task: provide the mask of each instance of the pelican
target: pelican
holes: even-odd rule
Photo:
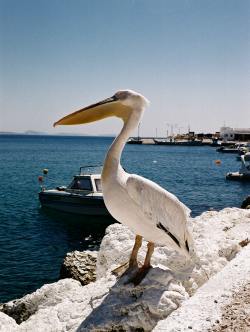
[[[121,155],[125,145],[132,132],[138,125],[145,109],[149,104],[148,100],[142,95],[131,90],[122,90],[117,92],[111,97],[81,109],[60,119],[53,125],[72,125],[88,123],[114,116],[120,118],[123,122],[123,126],[120,132],[113,142],[108,151],[105,160],[101,177],[102,183],[104,201],[109,212],[116,220],[125,225],[135,234],[135,241],[129,261],[127,270],[136,269],[137,275],[133,282],[138,284],[151,266],[150,262],[154,249],[154,244],[167,246],[176,250],[188,258],[190,258],[190,246],[192,239],[187,227],[187,221],[190,211],[178,198],[155,183],[139,175],[127,173],[120,164]],[[148,242],[146,256],[142,267],[138,268],[137,254],[142,244],[143,237]]]

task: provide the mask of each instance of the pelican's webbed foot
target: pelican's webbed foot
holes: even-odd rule
[[[137,254],[139,249],[141,245],[141,237],[137,235],[136,238],[135,244],[129,262],[124,264],[112,271],[115,275],[121,276],[125,276],[125,274],[128,278],[125,284],[132,283],[136,286],[144,279],[151,267],[151,262],[150,264],[151,259],[154,249],[154,243],[150,242],[149,241],[147,246],[148,248],[145,260],[143,266],[139,267],[138,265],[137,258]]]
[[[125,262],[125,263],[121,265],[113,270],[112,271],[111,273],[118,277],[120,277],[126,273],[126,272],[129,268],[129,262]]]
[[[151,268],[153,266],[146,266],[142,265],[144,266],[140,267],[133,277],[130,278],[126,283],[126,284],[131,283],[133,283],[135,287],[136,286],[139,285],[143,279],[144,279]]]
[[[129,274],[129,272],[133,271],[138,269],[138,263],[137,258],[138,252],[142,244],[142,238],[140,235],[136,235],[135,240],[135,241],[131,255],[129,260],[130,261],[123,264],[112,271],[112,273],[119,277],[124,275],[125,274]]]

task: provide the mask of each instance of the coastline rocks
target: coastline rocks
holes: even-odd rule
[[[96,280],[96,269],[97,251],[86,251],[82,252],[74,251],[67,254],[62,264],[60,272],[60,279],[67,278],[71,278],[78,281],[83,285],[86,285]]]
[[[101,279],[84,287],[77,281],[70,279],[63,279],[55,283],[46,285],[35,292],[19,300],[19,304],[23,304],[27,308],[32,308],[34,314],[19,325],[15,325],[13,319],[5,315],[0,316],[1,324],[11,323],[18,331],[33,332],[55,331],[87,331],[104,331],[119,330],[130,331],[142,328],[146,331],[151,331],[160,319],[166,318],[173,310],[177,309],[184,300],[188,298],[184,288],[175,281],[171,271],[158,268],[152,268],[144,279],[141,284],[135,287],[132,283],[127,283],[128,276],[124,276],[117,281],[116,277],[112,275],[106,278]],[[8,303],[10,307],[14,303]]]
[[[101,244],[97,259],[97,279],[101,278],[106,275],[111,273],[112,270],[125,263],[128,262],[134,243],[135,235],[125,226],[121,224],[112,224],[106,229],[106,233]],[[164,268],[168,268],[175,272],[175,279],[182,280],[188,279],[195,265],[192,261],[188,260],[177,252],[166,247],[158,247],[156,246],[150,263],[154,266],[161,266]],[[145,258],[147,249],[147,242],[144,240],[138,254],[138,260],[142,265]],[[193,259],[197,259],[195,255]]]
[[[188,295],[183,287],[176,282],[173,275],[170,270],[165,270],[158,268],[151,268],[146,276],[138,286],[128,282],[128,276],[124,276],[117,281],[114,284],[100,304],[94,306],[92,312],[82,323],[77,330],[78,332],[101,331],[151,331],[159,320],[166,318],[169,314],[180,306],[182,302],[188,298]],[[101,278],[98,282],[101,282]]]
[[[14,319],[5,314],[1,312],[0,313],[0,331],[3,332],[14,332],[18,330],[18,326]]]
[[[83,285],[87,285],[87,284],[96,280],[96,265],[97,251],[87,251],[83,252],[75,251],[74,252],[68,253],[63,262],[60,273],[60,278],[71,278],[78,281]],[[20,324],[34,314],[43,303],[43,296],[48,297],[48,292],[45,286],[39,290],[34,293],[29,295],[29,294],[20,299],[14,300],[2,305],[0,311],[13,318],[16,322],[16,323]],[[60,292],[60,288],[58,288],[59,294]]]
[[[250,196],[247,196],[243,202],[242,203],[241,208],[244,209],[250,209]]]
[[[36,291],[34,293],[28,294],[22,298],[16,300],[10,301],[4,304],[1,311],[11,317],[19,324],[25,322],[31,318],[35,316],[40,309],[51,308],[58,303],[62,302],[64,294],[68,294],[77,287],[80,287],[80,283],[74,280],[70,279],[64,279],[52,284],[46,284]]]
[[[1,312],[7,315],[13,319],[18,324],[20,324],[27,319],[36,312],[36,306],[34,306],[32,302],[31,306],[24,298],[20,298],[22,299],[14,300],[2,305]]]
[[[153,265],[161,265],[170,268],[175,274],[176,279],[182,281],[187,292],[191,295],[213,275],[222,269],[229,261],[233,259],[242,248],[242,241],[246,241],[249,237],[250,231],[250,211],[236,208],[227,208],[218,212],[214,211],[208,211],[193,219],[190,219],[188,225],[193,235],[196,254],[192,254],[192,261],[188,261],[176,252],[165,247],[156,247],[151,261]],[[134,235],[124,226],[120,224],[113,224],[107,228],[105,237],[103,238],[97,260],[97,279],[100,278],[128,260],[134,241]],[[146,242],[144,242],[138,256],[139,259],[142,263],[146,253]]]
[[[191,297],[183,303],[181,307],[172,313],[164,320],[159,321],[153,331],[158,332],[162,331],[167,332],[186,332],[190,331],[197,332],[220,332],[224,331],[231,332],[245,332],[250,331],[250,317],[249,313],[250,305],[250,246],[248,245],[231,261],[227,265],[223,270],[211,278],[208,282],[198,289],[194,296]]]
[[[193,262],[187,261],[177,253],[164,247],[157,247],[152,258],[153,267],[139,285],[135,287],[128,279],[131,275],[125,275],[118,279],[111,273],[113,269],[127,261],[133,245],[134,236],[124,225],[114,224],[109,226],[101,245],[97,260],[97,280],[83,287],[78,281],[71,279],[63,279],[53,284],[45,285],[37,291],[18,300],[9,302],[4,305],[11,313],[21,311],[25,321],[18,325],[9,317],[1,313],[0,321],[5,327],[4,331],[46,332],[63,331],[76,332],[103,331],[151,331],[162,319],[168,326],[168,319],[172,316],[171,312],[188,302],[189,295],[196,294],[190,298],[194,301],[199,291],[194,292],[213,275],[230,265],[231,275],[234,267],[233,262],[237,260],[239,250],[243,252],[249,249],[250,217],[250,211],[234,208],[228,208],[219,212],[209,211],[189,221],[189,226],[193,234],[197,255],[192,254]],[[146,249],[145,241],[139,253],[139,260],[144,261]],[[246,263],[242,254],[239,268],[243,268]],[[223,279],[216,285],[223,285],[226,273],[222,273]],[[186,316],[185,324],[192,318]],[[220,273],[215,276],[220,281]],[[206,306],[205,299],[202,306]],[[9,323],[10,329],[6,328]],[[229,283],[230,274],[227,279]],[[196,301],[199,308],[200,303]]]

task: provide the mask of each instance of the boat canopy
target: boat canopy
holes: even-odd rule
[[[241,167],[239,171],[239,173],[244,174],[250,175],[250,159],[244,155],[241,156],[241,160],[242,164]]]
[[[100,174],[102,171],[103,166],[101,165],[85,165],[87,166],[82,166],[81,165],[79,174],[82,175],[82,174],[86,175],[86,174],[90,175],[95,174]]]

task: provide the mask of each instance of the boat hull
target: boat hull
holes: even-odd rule
[[[142,144],[143,143],[142,140],[130,140],[126,143],[129,144]]]
[[[39,192],[39,198],[42,207],[50,208],[55,210],[69,213],[74,214],[82,215],[105,216],[110,216],[110,215],[106,207],[102,196],[88,196],[73,194],[65,193],[50,193],[45,191]]]
[[[250,175],[246,174],[241,174],[243,173],[234,172],[236,173],[227,173],[226,178],[228,180],[243,181],[250,181]]]
[[[177,146],[201,146],[206,145],[201,142],[203,141],[171,141],[173,142],[169,141],[165,141],[155,140],[154,141],[156,145],[160,145]]]
[[[227,148],[221,147],[219,148],[215,151],[222,153],[228,153],[239,154],[239,150],[237,149],[231,148]]]

